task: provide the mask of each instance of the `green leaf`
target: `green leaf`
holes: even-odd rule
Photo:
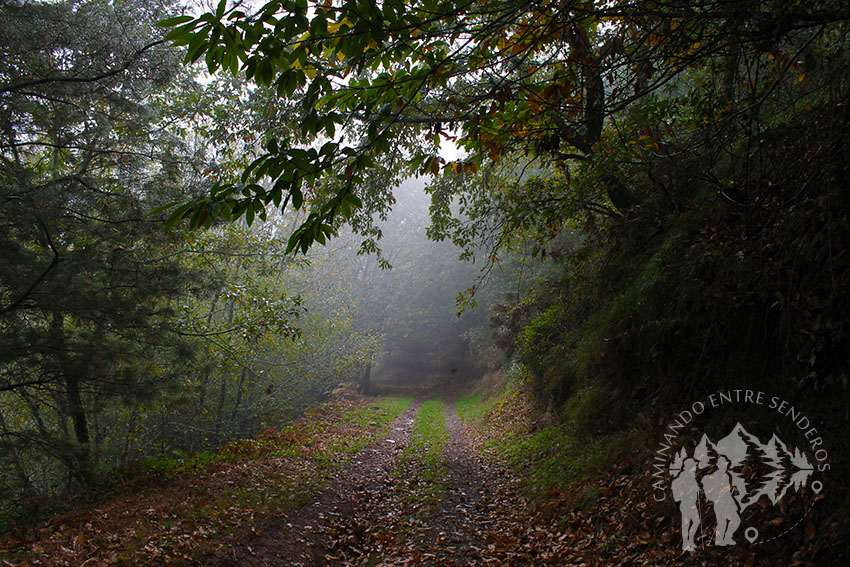
[[[169,31],[164,37],[164,41],[173,41],[179,45],[183,45],[188,42],[187,38],[192,30],[193,31],[196,26],[196,22],[192,21],[192,22],[179,27],[177,27]]]
[[[153,217],[180,204],[180,201],[173,201],[166,204],[156,208],[149,212],[146,216],[147,218]]]
[[[209,46],[209,44],[206,40],[206,35],[199,32],[194,36],[190,42],[184,62],[187,63],[192,63],[198,60],[205,53]]]
[[[276,184],[269,196],[274,203],[275,207],[280,207],[281,202],[282,198],[282,189]]]
[[[363,206],[362,200],[354,194],[349,192],[344,196],[345,200],[349,202],[353,207],[359,208]]]
[[[186,23],[194,20],[193,16],[183,15],[162,20],[156,23],[156,27],[171,27]]]
[[[168,230],[172,229],[178,222],[184,218],[191,209],[193,205],[190,203],[181,206],[175,209],[170,215],[166,221],[165,225],[165,229]]]

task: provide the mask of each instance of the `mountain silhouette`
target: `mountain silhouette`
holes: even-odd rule
[[[716,466],[718,456],[723,455],[729,462],[728,470],[733,488],[733,495],[743,510],[764,496],[774,504],[778,503],[791,487],[798,491],[805,486],[813,470],[806,455],[797,448],[790,452],[785,443],[774,433],[765,444],[756,436],[748,432],[740,423],[736,423],[730,433],[715,443],[704,433],[694,450],[693,457],[701,471]],[[683,449],[677,460],[680,466],[685,454]]]

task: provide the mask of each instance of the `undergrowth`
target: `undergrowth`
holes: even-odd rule
[[[579,391],[565,405],[562,419],[552,421],[547,425],[541,425],[521,384],[514,380],[507,383],[498,396],[484,397],[477,393],[458,401],[458,412],[462,419],[477,430],[483,437],[483,450],[494,453],[519,476],[523,492],[537,508],[548,507],[553,503],[564,500],[571,491],[578,492],[568,497],[575,507],[589,506],[599,494],[580,484],[608,467],[619,458],[632,439],[632,435],[625,431],[602,433],[588,432],[578,425],[580,415],[597,411],[598,398],[593,392]]]
[[[483,400],[481,394],[475,393],[456,402],[456,409],[461,420],[465,422],[477,421],[492,411],[498,401],[496,397],[484,398]]]
[[[38,557],[46,566],[59,565],[44,558],[60,558],[73,564],[80,558],[111,557],[116,564],[136,565],[161,564],[181,565],[196,564],[199,559],[230,545],[255,525],[259,517],[268,517],[304,504],[315,491],[329,484],[346,466],[353,454],[387,433],[389,425],[410,403],[410,398],[385,398],[368,401],[346,397],[315,407],[304,417],[281,429],[268,429],[256,438],[228,442],[216,453],[205,453],[179,458],[161,456],[140,461],[131,470],[119,471],[95,502],[76,506],[75,512],[52,520],[49,528],[35,528],[32,541],[8,536],[0,540],[0,563],[26,561]],[[114,528],[105,533],[90,529],[107,519]]]

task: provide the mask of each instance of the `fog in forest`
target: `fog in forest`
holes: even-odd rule
[[[850,565],[850,493],[837,480],[850,475],[847,426],[850,403],[850,104],[850,13],[847,0],[699,2],[326,1],[4,0],[0,13],[0,565],[518,565],[633,564]],[[750,456],[684,467],[680,458],[706,439],[723,439],[734,423],[767,444]],[[739,502],[722,506],[704,481],[733,478]],[[783,401],[778,411],[750,401],[713,404],[734,390]],[[679,431],[666,425],[707,399],[712,407]],[[767,468],[782,492],[744,489],[763,485]],[[674,477],[692,488],[677,504]]]
[[[378,242],[382,255],[392,267],[382,270],[377,254],[357,256],[349,246],[334,253],[347,256],[340,261],[354,265],[347,282],[357,305],[356,326],[366,333],[380,338],[380,347],[368,372],[373,390],[401,385],[425,388],[449,382],[468,381],[478,376],[479,369],[472,355],[469,342],[482,339],[486,318],[486,290],[477,296],[478,305],[471,309],[461,309],[456,298],[482,279],[481,264],[459,258],[461,250],[449,241],[436,242],[427,237],[430,197],[425,193],[423,179],[408,179],[395,191],[396,201],[386,220],[376,223],[384,236]],[[358,236],[350,235],[355,243]]]

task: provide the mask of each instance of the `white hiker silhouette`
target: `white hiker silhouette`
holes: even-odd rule
[[[732,537],[740,524],[739,506],[732,493],[732,480],[728,471],[729,461],[725,456],[721,455],[717,457],[717,471],[702,477],[702,485],[707,499],[713,502],[713,506],[717,523],[715,533],[715,544],[719,546],[735,545],[735,542]]]
[[[696,461],[692,458],[686,458],[682,464],[682,469],[673,480],[671,486],[674,498],[679,503],[682,516],[682,550],[687,551],[693,551],[696,547],[694,540],[700,521],[698,506],[700,487],[696,479]]]
[[[791,488],[799,492],[805,487],[814,470],[807,455],[798,448],[790,449],[775,433],[765,444],[745,429],[740,423],[736,423],[731,432],[714,444],[704,433],[690,458],[685,448],[681,448],[670,465],[671,488],[682,514],[682,530],[683,550],[695,550],[694,539],[701,520],[698,507],[701,491],[712,504],[717,522],[715,529],[715,546],[735,545],[734,535],[741,524],[741,512],[765,496],[776,506]],[[746,461],[760,461],[768,471],[761,472],[758,478],[749,478],[753,474],[747,473]],[[707,474],[697,473],[704,470]]]

